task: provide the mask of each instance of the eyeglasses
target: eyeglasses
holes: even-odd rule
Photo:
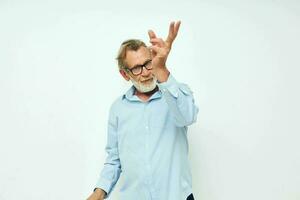
[[[129,71],[134,75],[140,75],[142,73],[143,69],[144,66],[147,70],[153,69],[152,68],[152,60],[150,60],[152,59],[148,60],[142,65],[137,65],[130,69],[127,67],[125,67],[125,70]]]

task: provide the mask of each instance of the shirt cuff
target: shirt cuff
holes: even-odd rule
[[[182,92],[186,95],[191,95],[192,93],[192,92],[189,87],[185,84],[182,84],[178,82],[177,81],[170,73],[169,76],[166,82],[158,83],[157,84],[159,88],[163,94],[167,92],[167,91],[170,92],[173,97],[178,98],[180,90]]]
[[[96,184],[94,191],[98,188],[99,188],[105,191],[106,193],[105,197],[103,198],[105,199],[109,197],[111,193],[112,190],[111,181],[109,181],[105,179],[101,178]]]

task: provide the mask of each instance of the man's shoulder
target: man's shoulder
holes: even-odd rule
[[[122,95],[120,95],[113,101],[112,106],[116,106],[120,104],[123,104],[124,100],[129,97],[132,96],[133,92],[134,94],[134,88],[132,85],[131,87],[127,89],[127,90],[122,93]]]
[[[114,112],[115,111],[119,110],[121,108],[123,99],[124,97],[124,95],[121,95],[117,97],[112,103],[110,107],[110,110]]]
[[[112,104],[112,106],[115,106],[121,103],[124,97],[124,94],[121,95],[116,98],[115,99]]]

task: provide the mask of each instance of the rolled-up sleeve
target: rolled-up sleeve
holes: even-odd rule
[[[100,188],[104,190],[107,194],[105,197],[105,199],[109,197],[115,186],[120,176],[121,172],[121,167],[118,150],[117,124],[117,118],[113,110],[113,105],[110,109],[109,115],[108,126],[107,144],[105,149],[107,153],[106,161],[105,162],[99,178],[96,184],[95,189]]]
[[[177,82],[175,78],[170,73],[168,79],[166,82],[158,83],[158,86],[160,90],[168,105],[172,115],[173,115],[175,124],[179,127],[189,126],[190,125],[197,121],[197,115],[199,110],[197,106],[195,105],[194,100],[193,93],[189,87],[185,84]]]

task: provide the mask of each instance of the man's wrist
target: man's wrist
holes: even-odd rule
[[[98,197],[104,198],[106,196],[106,192],[100,188],[96,188],[94,192],[95,193],[98,195],[100,196]]]
[[[165,67],[161,67],[163,68],[159,68],[155,69],[155,72],[154,73],[156,77],[158,82],[161,83],[162,83],[167,81],[170,74],[169,70]]]

